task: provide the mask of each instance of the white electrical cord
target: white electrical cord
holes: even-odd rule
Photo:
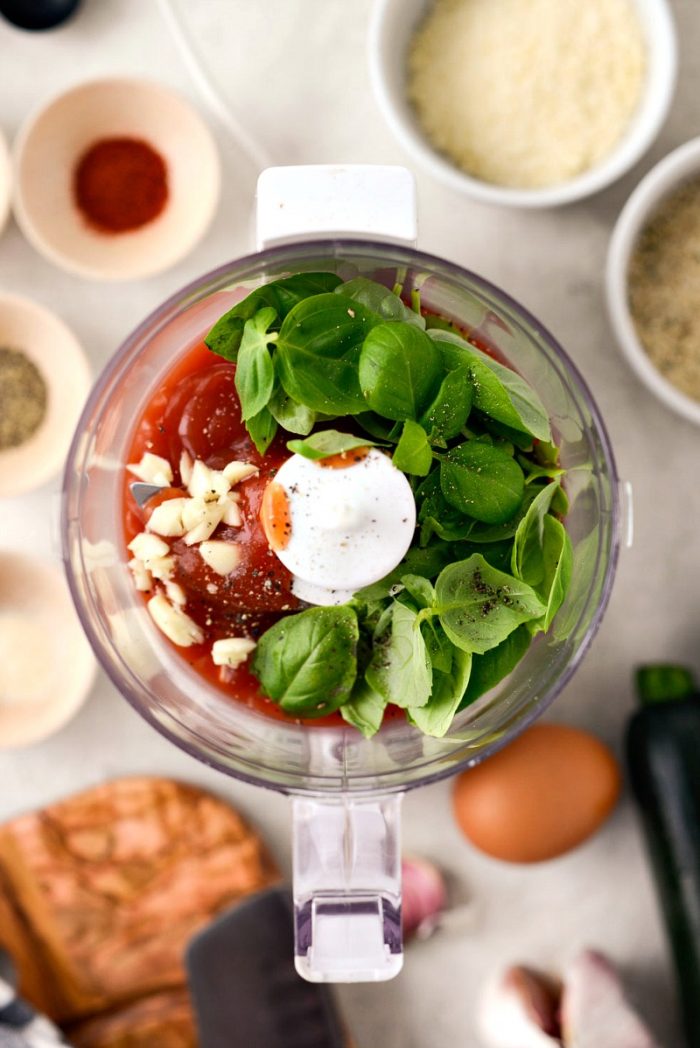
[[[166,24],[186,68],[202,98],[214,117],[222,124],[236,144],[246,156],[258,172],[275,165],[273,161],[266,151],[236,119],[205,70],[205,66],[197,54],[190,37],[184,27],[172,0],[158,0],[161,16]]]

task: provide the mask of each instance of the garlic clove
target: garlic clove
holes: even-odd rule
[[[559,988],[556,982],[543,974],[521,966],[513,966],[505,971],[488,985],[482,1000],[479,1017],[479,1030],[485,1044],[492,1048],[562,1048],[558,1035],[557,1011]]]
[[[405,938],[415,934],[419,937],[427,937],[437,926],[441,912],[447,907],[447,892],[444,877],[436,866],[424,859],[415,857],[405,857],[402,861],[402,921]]]
[[[565,1048],[662,1048],[626,1000],[620,978],[610,961],[602,954],[592,950],[584,950],[571,964],[565,974],[561,1011]]]
[[[174,498],[160,503],[153,511],[146,526],[147,530],[166,537],[177,537],[183,535],[186,530],[182,520],[182,513],[187,500],[183,498]]]
[[[238,637],[231,637],[215,641],[212,647],[212,659],[215,665],[228,667],[234,669],[246,660],[256,646],[256,642],[250,638]]]
[[[127,470],[141,481],[163,487],[169,486],[173,480],[172,468],[168,460],[147,451],[142,457],[139,463],[132,463],[127,465]]]

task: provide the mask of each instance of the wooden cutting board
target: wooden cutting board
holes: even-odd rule
[[[233,809],[200,789],[163,779],[140,777],[112,781],[0,826],[0,945],[10,952],[19,974],[19,992],[62,1026],[83,1048],[188,1048],[196,1044],[183,967],[184,950],[190,938],[216,915],[240,899],[277,881],[279,875],[262,842]]]

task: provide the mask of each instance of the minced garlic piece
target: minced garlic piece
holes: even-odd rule
[[[177,537],[183,535],[186,530],[182,519],[183,511],[187,500],[183,498],[172,498],[161,503],[153,510],[146,526],[148,531],[154,532],[159,535],[169,537]]]
[[[251,464],[239,461],[233,461],[224,466],[223,474],[232,488],[242,481],[258,473],[258,467]]]
[[[646,52],[642,28],[632,0],[437,0],[415,35],[410,52],[408,93],[426,136],[464,171],[488,183],[519,188],[542,188],[566,181],[595,166],[612,151],[627,130],[641,96],[646,68]]]
[[[169,554],[170,548],[166,542],[161,538],[154,534],[146,532],[141,532],[129,543],[128,548],[134,555],[137,558],[142,561],[148,566],[150,561],[157,558],[161,558]]]
[[[235,668],[246,660],[248,656],[256,647],[256,642],[248,638],[225,638],[214,642],[212,646],[212,659],[215,665]]]
[[[223,576],[229,575],[240,563],[242,556],[239,544],[216,540],[203,541],[199,547],[200,554],[205,563],[216,572]]]
[[[153,620],[160,630],[174,643],[179,646],[184,647],[202,643],[204,639],[203,633],[199,626],[180,608],[170,603],[164,595],[158,594],[150,599],[147,604],[148,610]]]
[[[139,463],[127,465],[127,470],[143,482],[165,487],[170,485],[173,480],[173,473],[170,463],[164,458],[146,451]]]

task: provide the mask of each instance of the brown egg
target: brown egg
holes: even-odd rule
[[[620,792],[620,771],[612,752],[595,737],[582,730],[558,724],[537,724],[482,764],[459,775],[456,780],[454,794],[455,817],[465,836],[481,851],[508,862],[529,863],[554,858],[581,844],[598,829],[613,809]]]

